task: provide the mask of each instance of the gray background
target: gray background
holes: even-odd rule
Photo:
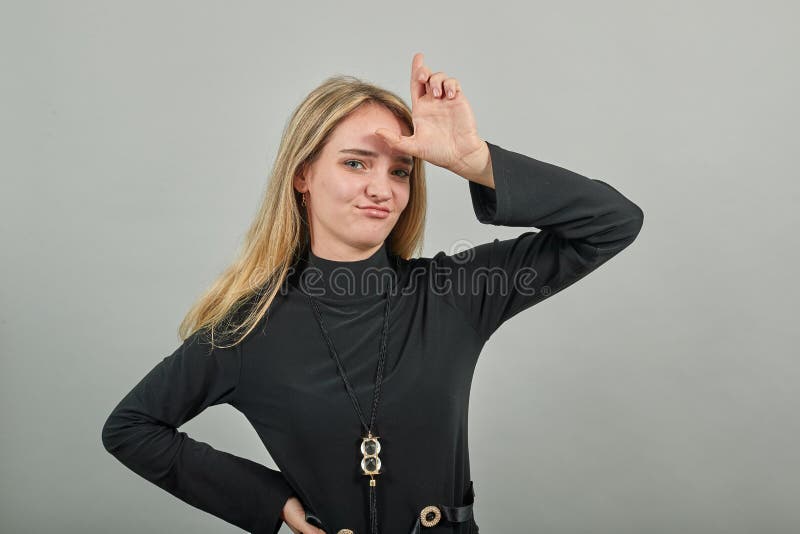
[[[487,344],[477,367],[470,406],[470,437],[477,521],[484,533],[787,533],[800,531],[797,335],[791,330],[797,320],[798,202],[798,10],[793,2],[581,2],[398,3],[134,2],[27,2],[2,3],[0,30],[2,65],[1,316],[0,530],[4,533],[241,532],[238,528],[183,503],[125,468],[103,449],[99,431],[110,410],[145,373],[178,346],[177,325],[193,301],[232,259],[257,206],[283,127],[293,107],[328,74],[354,74],[392,89],[409,101],[410,59],[421,50],[429,66],[458,78],[473,107],[483,139],[607,182],[644,208],[645,225],[636,243],[576,285],[506,322]],[[429,164],[430,203],[425,256],[456,246],[515,236],[528,229],[481,225],[472,212],[466,180]],[[181,428],[216,447],[275,467],[246,418],[227,405],[211,408]]]

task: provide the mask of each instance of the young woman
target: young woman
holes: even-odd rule
[[[352,77],[331,77],[307,96],[287,124],[265,196],[239,256],[188,313],[181,326],[182,344],[153,368],[115,407],[101,430],[104,447],[130,469],[184,501],[252,533],[275,534],[284,521],[294,533],[409,534],[436,526],[438,532],[477,533],[467,439],[468,403],[473,370],[485,341],[508,319],[579,280],[632,243],[643,224],[643,211],[610,185],[489,143],[479,136],[471,108],[457,79],[430,70],[416,53],[411,68],[411,111],[397,95]],[[497,239],[456,253],[420,257],[426,210],[424,160],[465,178],[477,220],[485,224],[540,228],[506,240]],[[226,402],[242,412],[254,426],[280,471],[213,448],[176,429],[208,407]]]

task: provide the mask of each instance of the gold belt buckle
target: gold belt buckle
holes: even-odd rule
[[[352,530],[350,529],[341,529],[336,533],[339,534],[354,534]]]
[[[440,522],[441,518],[441,511],[437,506],[431,505],[423,508],[420,514],[421,524],[426,527],[431,527],[436,525]]]

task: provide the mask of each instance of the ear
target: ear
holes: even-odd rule
[[[293,178],[293,185],[295,190],[299,193],[304,192],[308,190],[307,181],[305,176],[306,168],[305,162],[300,168]]]

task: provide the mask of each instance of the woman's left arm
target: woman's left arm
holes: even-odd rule
[[[412,58],[411,85],[413,132],[411,136],[400,136],[384,128],[375,131],[390,147],[449,170],[467,179],[475,213],[479,221],[486,224],[541,228],[539,232],[528,231],[513,239],[495,240],[449,256],[442,252],[432,258],[432,284],[452,306],[462,311],[479,336],[485,340],[508,318],[567,287],[597,268],[633,242],[643,225],[643,211],[609,184],[489,143],[479,137],[474,114],[458,80],[428,68],[420,52]]]
[[[434,282],[448,301],[462,312],[483,339],[487,339],[507,319],[564,289],[598,268],[633,242],[642,228],[644,216],[642,209],[609,184],[501,147],[488,142],[490,176],[476,168],[463,174],[468,181],[475,216],[484,224],[540,228],[538,232],[528,231],[512,239],[497,239],[451,255],[440,252],[432,258]],[[481,171],[484,183],[488,180],[494,184],[493,188],[473,180]]]

